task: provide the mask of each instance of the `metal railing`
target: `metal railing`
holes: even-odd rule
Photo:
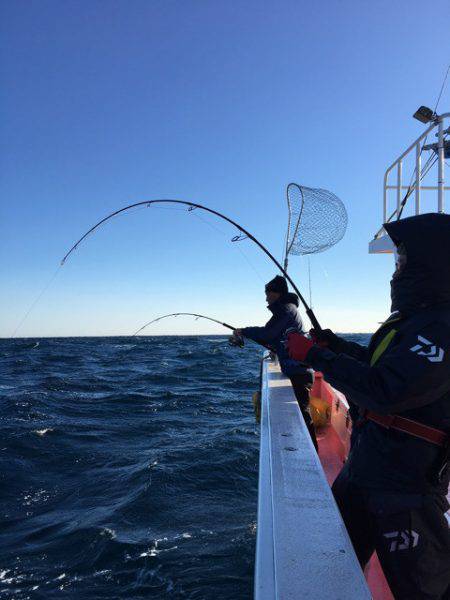
[[[403,208],[403,203],[402,191],[405,190],[415,194],[415,215],[420,214],[421,206],[421,190],[437,190],[437,212],[444,212],[444,192],[450,188],[444,186],[445,144],[444,136],[450,132],[450,128],[444,131],[444,120],[450,117],[450,113],[445,113],[434,118],[431,124],[420,137],[415,140],[387,169],[384,176],[383,203],[383,223],[400,216]],[[422,186],[421,181],[423,176],[421,156],[423,150],[434,150],[437,154],[438,170],[437,185],[433,186]],[[403,160],[415,149],[415,183],[408,186],[403,184],[402,178],[403,172]],[[396,209],[389,217],[388,215],[388,190],[396,190]],[[436,144],[430,144],[426,146],[421,144],[436,127],[438,140]],[[395,168],[396,174],[396,181],[395,185],[389,185],[389,176]],[[383,229],[377,233],[376,238],[380,235]]]

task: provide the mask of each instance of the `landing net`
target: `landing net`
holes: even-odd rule
[[[292,183],[287,186],[287,200],[289,212],[289,217],[286,244],[286,260],[289,255],[307,255],[323,252],[341,240],[345,233],[348,221],[347,214],[344,204],[335,194],[323,189],[310,188]]]

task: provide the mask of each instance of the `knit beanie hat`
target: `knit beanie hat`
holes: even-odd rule
[[[281,276],[277,275],[270,281],[266,284],[265,288],[266,292],[272,291],[283,295],[288,293],[288,286],[286,280]]]

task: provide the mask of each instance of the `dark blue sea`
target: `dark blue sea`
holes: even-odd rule
[[[252,598],[256,524],[259,433],[253,414],[251,395],[258,387],[261,350],[249,342],[244,349],[229,347],[225,337],[70,338],[0,340],[1,427],[0,432],[0,599],[161,599],[236,600]]]

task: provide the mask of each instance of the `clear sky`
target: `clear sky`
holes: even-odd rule
[[[346,238],[331,250],[311,258],[313,304],[321,324],[342,331],[373,331],[389,312],[389,281],[393,265],[392,256],[368,256],[367,244],[381,224],[383,174],[386,167],[424,128],[410,116],[421,103],[434,107],[450,55],[448,29],[450,10],[448,0],[425,3],[414,0],[366,2],[357,1],[99,0],[5,0],[0,4],[1,152],[1,276],[2,282],[0,335],[9,337],[30,305],[58,267],[59,261],[75,240],[103,216],[127,204],[153,198],[178,198],[206,204],[240,221],[281,258],[286,223],[285,186],[291,181],[331,190],[343,199],[350,217]],[[19,336],[91,335],[131,334],[148,320],[170,311],[200,312],[240,326],[263,323],[268,316],[264,301],[264,282],[276,275],[272,264],[248,241],[230,244],[234,229],[207,216],[207,225],[194,214],[153,208],[120,217],[102,228],[73,254],[17,332]],[[148,333],[226,333],[221,328],[204,321],[180,318],[157,323]],[[306,258],[291,258],[291,275],[307,291]],[[440,111],[450,110],[449,86],[440,102]]]

